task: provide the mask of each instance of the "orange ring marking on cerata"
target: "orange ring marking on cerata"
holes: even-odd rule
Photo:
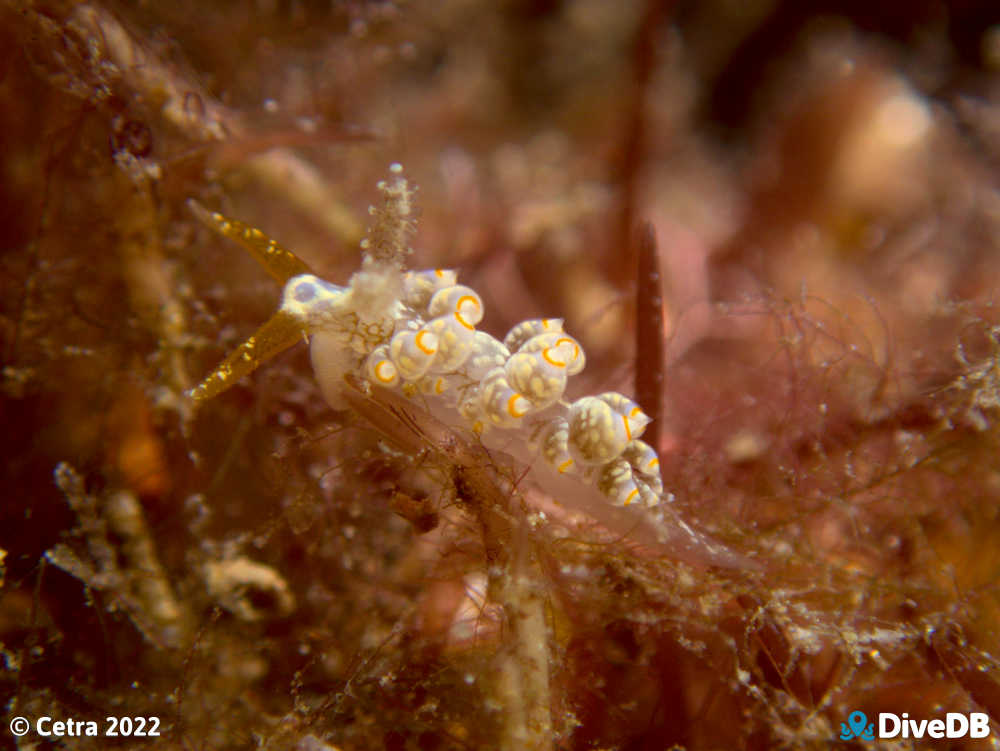
[[[578,343],[574,340],[568,337],[561,337],[557,339],[554,345],[556,347],[560,346],[564,343],[569,343],[573,345],[574,351],[574,359],[578,356],[579,352],[579,348]]]
[[[548,347],[542,350],[542,355],[545,360],[552,365],[556,367],[566,367],[566,363],[556,360],[552,359],[548,354],[550,349],[555,349],[552,347]]]
[[[476,298],[470,295],[464,295],[456,302],[454,315],[461,325],[469,329],[474,329],[474,325],[466,322],[461,311],[461,308],[466,301],[471,301],[478,310],[480,307],[480,303]]]
[[[431,355],[435,354],[437,350],[435,347],[428,348],[421,343],[421,337],[422,337],[430,332],[420,330],[416,335],[414,340],[417,346],[420,350],[426,354]]]
[[[397,374],[394,371],[391,376],[387,377],[383,376],[383,369],[388,366],[392,366],[392,363],[387,360],[382,360],[375,365],[374,371],[377,379],[383,383],[390,383],[395,380]]]
[[[464,327],[470,330],[474,330],[475,326],[465,321],[461,312],[456,310],[454,314],[455,319]]]
[[[524,398],[521,394],[515,393],[508,399],[507,410],[512,417],[519,418],[524,415],[527,410],[522,411],[518,411],[516,404],[517,400],[523,400]]]

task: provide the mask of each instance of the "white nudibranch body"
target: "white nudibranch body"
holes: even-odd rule
[[[656,451],[639,439],[650,420],[630,398],[611,392],[567,402],[563,399],[569,378],[581,372],[586,358],[579,342],[563,330],[563,319],[532,319],[514,326],[502,341],[476,328],[485,315],[482,301],[475,289],[459,284],[455,270],[403,271],[408,238],[412,231],[412,189],[394,164],[390,180],[379,184],[384,196],[384,206],[370,211],[377,221],[362,244],[363,264],[343,288],[315,276],[297,258],[247,226],[195,206],[198,216],[226,235],[243,243],[285,285],[279,312],[190,394],[197,400],[208,399],[304,334],[311,339],[311,356],[316,378],[327,401],[340,408],[347,373],[375,387],[394,389],[443,420],[477,432],[488,447],[528,446],[532,456],[519,455],[559,476],[572,475],[598,489],[612,504],[656,506],[664,498]],[[280,268],[268,265],[274,257],[280,259]]]

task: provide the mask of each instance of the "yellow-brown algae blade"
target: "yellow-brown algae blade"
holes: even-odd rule
[[[237,220],[228,218],[220,213],[208,210],[190,198],[187,203],[195,216],[207,226],[226,237],[238,242],[266,269],[269,274],[283,285],[290,279],[296,276],[313,273],[305,262],[259,230]]]
[[[233,385],[242,377],[250,373],[262,364],[300,340],[306,331],[301,320],[283,310],[279,310],[250,337],[229,354],[223,362],[196,387],[186,392],[195,401],[205,401],[223,392]]]

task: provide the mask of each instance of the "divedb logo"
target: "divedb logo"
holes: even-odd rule
[[[843,740],[855,739],[868,741],[876,739],[900,739],[985,738],[991,733],[988,714],[979,712],[966,713],[950,712],[943,718],[912,720],[908,714],[879,713],[876,732],[876,723],[870,723],[864,712],[854,711],[848,715],[847,722],[842,722],[839,738]]]

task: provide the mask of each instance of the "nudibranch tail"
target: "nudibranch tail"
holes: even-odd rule
[[[284,310],[279,310],[252,335],[230,354],[197,386],[187,392],[189,397],[196,401],[205,401],[225,391],[242,377],[252,372],[264,362],[301,340],[305,333],[304,324],[299,318]]]
[[[293,253],[257,229],[237,220],[231,219],[217,212],[210,211],[190,198],[187,205],[198,219],[207,226],[222,235],[238,242],[265,268],[270,275],[283,285],[292,278],[300,275],[313,273],[305,263]]]

